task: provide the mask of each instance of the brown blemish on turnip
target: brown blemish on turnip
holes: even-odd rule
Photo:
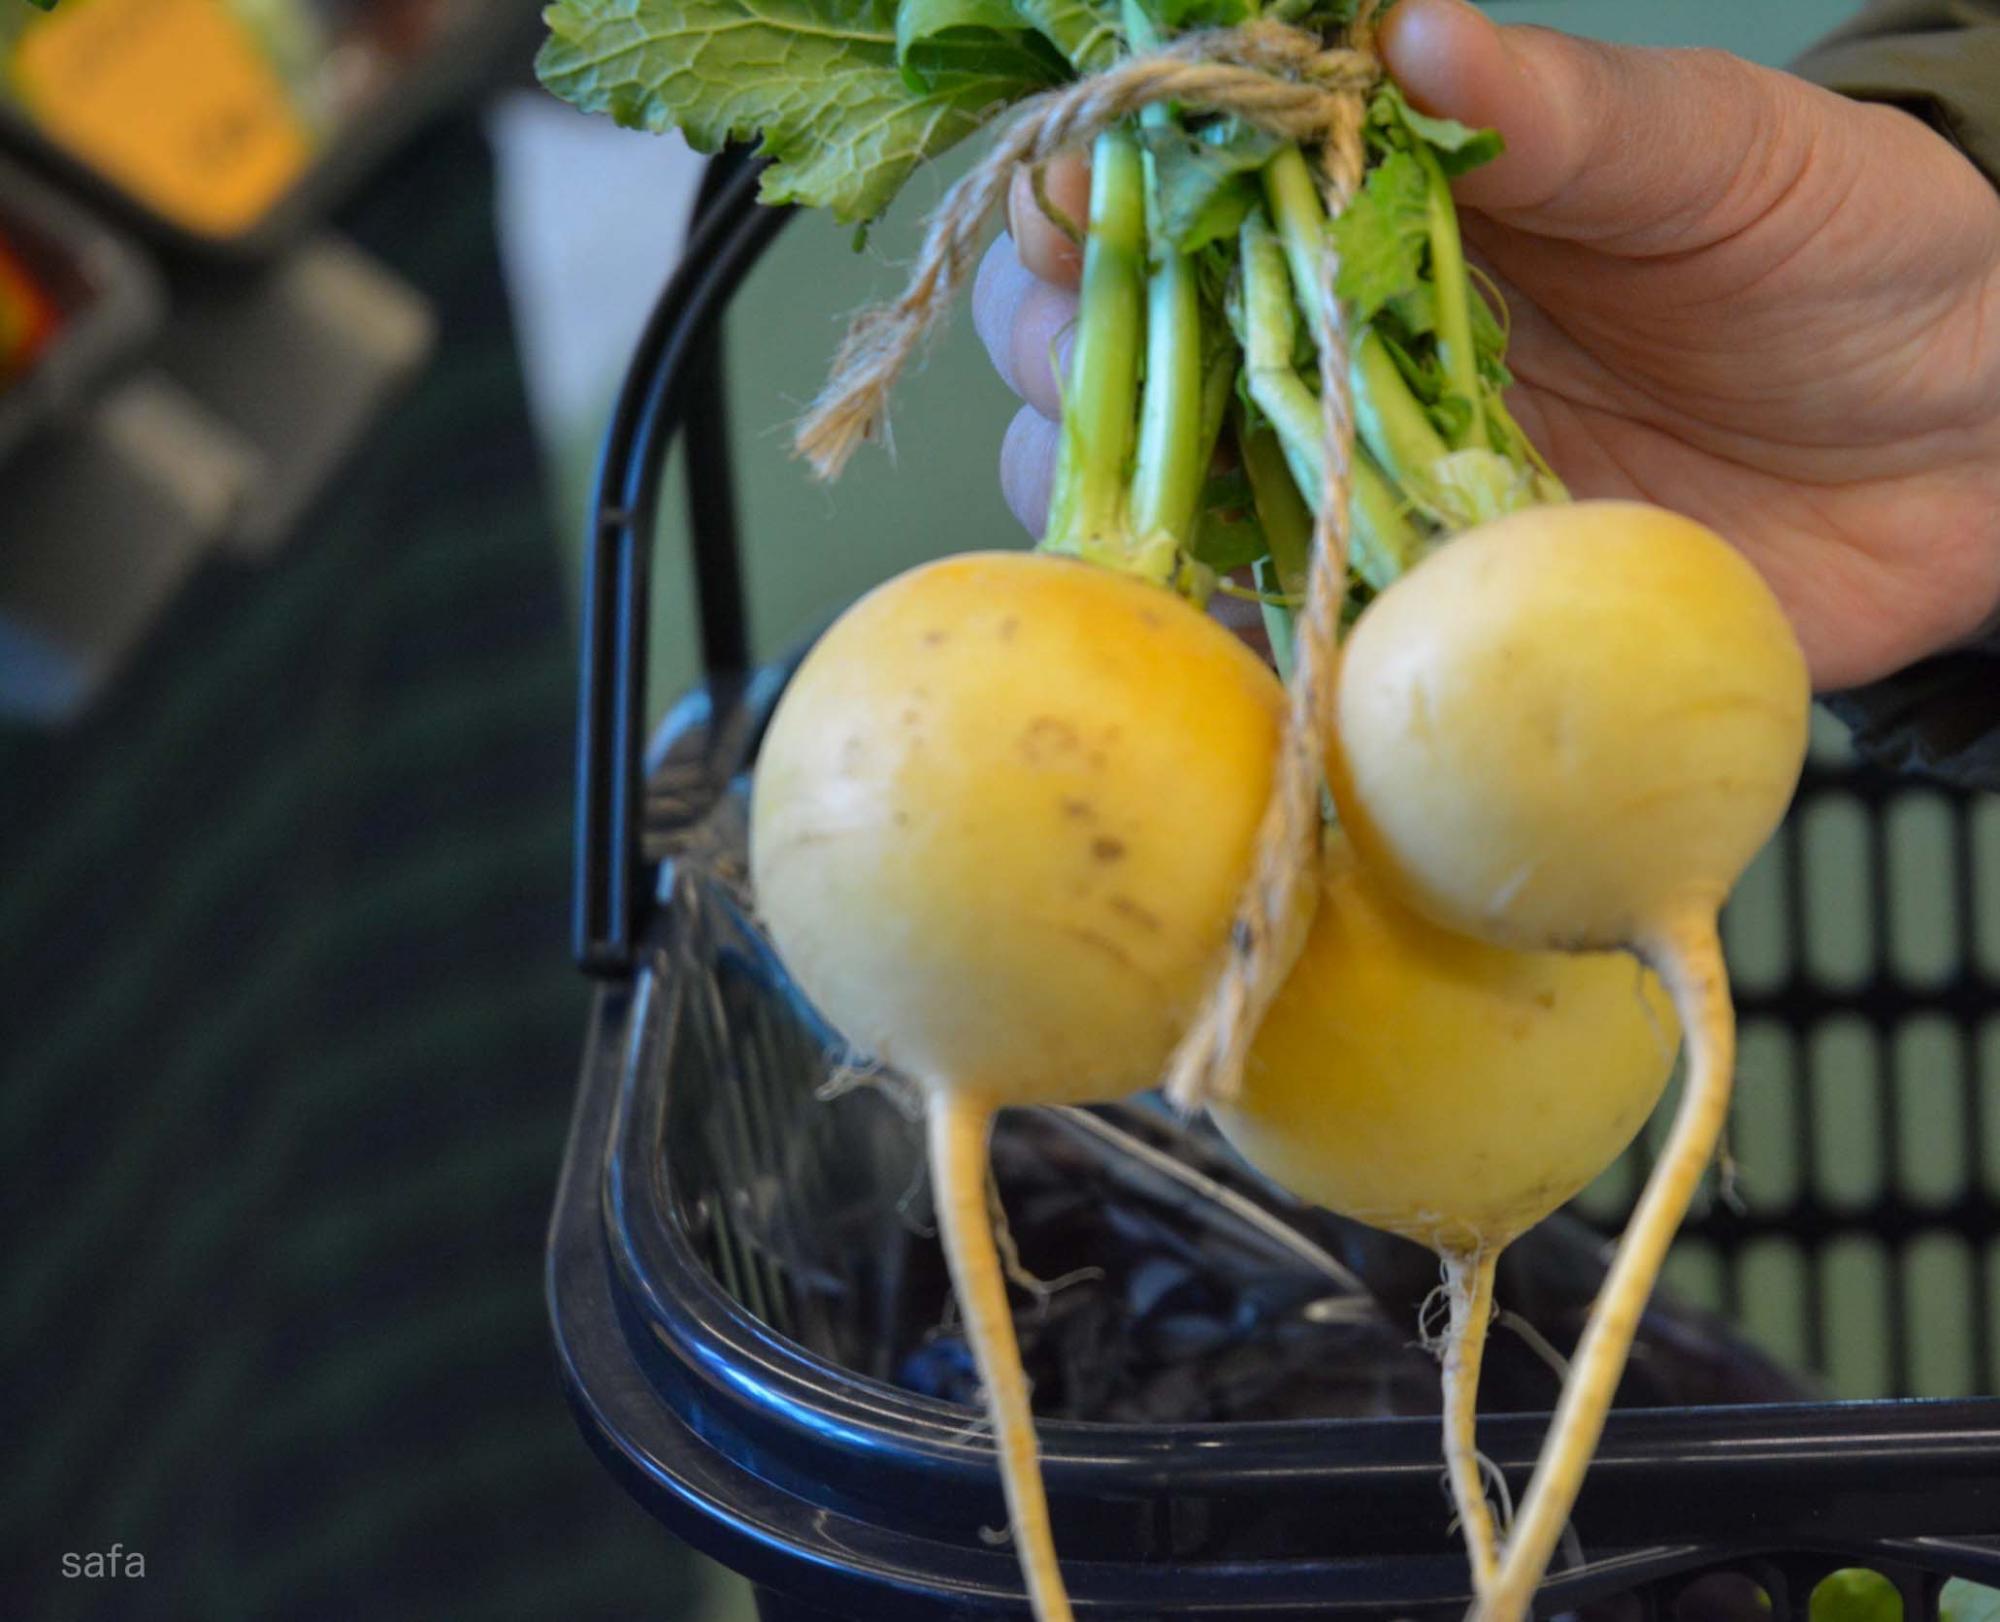
[[[1113,959],[1118,965],[1148,981],[1152,978],[1120,943],[1113,938],[1082,926],[1066,925],[1060,930],[1064,935]]]
[[[1039,763],[1047,754],[1073,751],[1079,744],[1076,728],[1058,717],[1043,715],[1032,718],[1023,731],[1020,742],[1022,752],[1031,763]]]
[[[1160,916],[1128,896],[1120,894],[1108,898],[1109,907],[1122,918],[1146,932],[1157,933],[1164,927]]]

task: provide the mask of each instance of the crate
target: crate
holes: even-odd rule
[[[889,1105],[870,1093],[821,1102],[838,1051],[747,914],[741,869],[743,791],[762,725],[789,672],[748,663],[723,422],[719,310],[787,216],[753,206],[754,168],[727,155],[711,168],[686,257],[642,338],[608,439],[588,552],[579,766],[576,951],[600,985],[549,1252],[548,1297],[567,1390],[587,1438],[636,1497],[678,1533],[752,1579],[766,1619],[1025,1616],[1013,1554],[981,1531],[1004,1523],[992,1454],[966,1408],[892,1384],[892,1303],[937,1281],[922,1246],[882,1243],[881,1215],[909,1185],[914,1142]],[[1823,1372],[1836,1400],[1738,1401],[1614,1412],[1540,1610],[1608,1618],[1811,1615],[1877,1584],[1885,1615],[1936,1616],[1946,1578],[2000,1584],[2000,1401],[1973,1394],[1993,1385],[2000,1054],[1991,1013],[2000,938],[1981,932],[1972,901],[2000,913],[2000,828],[1989,802],[1856,767],[1824,738],[1789,821],[1725,922],[1741,981],[1746,1081],[1733,1138],[1741,1174],[1698,1210],[1673,1261],[1679,1293],[1730,1313],[1770,1349]],[[1042,1423],[1045,1473],[1074,1602],[1089,1617],[1450,1617],[1463,1612],[1469,1583],[1440,1499],[1436,1418],[1393,1416],[1227,1424]],[[1195,1224],[1224,1269],[1263,1267],[1310,1227],[1130,1106],[1069,1116],[1046,1129],[1110,1198]],[[665,455],[684,433],[707,684],[683,701],[649,751],[643,733],[647,577]],[[1532,1465],[1547,1414],[1489,1412],[1479,1440],[1518,1493]],[[1645,1140],[1580,1202],[1603,1225],[1622,1219],[1651,1145]]]

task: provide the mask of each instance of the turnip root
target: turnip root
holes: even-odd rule
[[[1335,833],[1326,842],[1318,907],[1293,969],[1260,1030],[1237,1099],[1213,1107],[1216,1123],[1247,1160],[1288,1189],[1326,1208],[1424,1244],[1443,1259],[1451,1316],[1442,1342],[1447,1466],[1478,1588],[1497,1576],[1497,1550],[1474,1444],[1473,1416],[1496,1258],[1505,1246],[1580,1191],[1626,1147],[1657,1103],[1671,1068],[1676,1036],[1671,1006],[1658,980],[1623,955],[1515,951],[1443,929],[1409,910]]]
[[[1717,909],[1787,808],[1805,753],[1811,692],[1803,656],[1780,607],[1751,564],[1694,521],[1636,503],[1588,502],[1519,512],[1453,539],[1384,592],[1363,613],[1344,652],[1330,780],[1342,823],[1366,861],[1413,906],[1449,928],[1515,949],[1631,950],[1653,966],[1669,989],[1688,1039],[1690,1074],[1676,1120],[1592,1314],[1496,1580],[1482,1597],[1481,1614],[1505,1622],[1526,1615],[1579,1490],[1654,1278],[1714,1150],[1728,1110],[1735,1029],[1716,926]]]
[[[793,678],[762,745],[753,801],[750,857],[761,916],[796,982],[855,1046],[913,1079],[926,1093],[936,1205],[948,1262],[987,1395],[1016,1543],[1038,1617],[1070,1617],[1054,1556],[1028,1401],[987,1214],[984,1155],[993,1111],[1003,1105],[1111,1100],[1153,1085],[1212,978],[1228,937],[1271,782],[1285,699],[1274,674],[1231,635],[1174,594],[1117,571],[1043,554],[966,554],[919,567],[872,591],[829,629]]]

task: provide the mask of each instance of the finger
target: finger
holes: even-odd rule
[[[1087,161],[1081,154],[1061,154],[1047,164],[1043,172],[1042,195],[1063,217],[1053,220],[1035,194],[1034,178],[1030,170],[1016,172],[1008,200],[1009,231],[1018,245],[1019,259],[1035,276],[1062,287],[1075,288],[1081,280],[1082,245],[1070,234],[1071,228],[1080,233],[1086,225],[1089,205],[1089,170]]]
[[[1718,51],[1612,47],[1537,27],[1498,25],[1464,0],[1402,0],[1385,25],[1382,43],[1386,64],[1413,104],[1430,113],[1501,131],[1508,149],[1500,159],[1463,177],[1453,188],[1461,202],[1524,231],[1582,241],[1617,252],[1649,255],[1703,248],[1744,227],[1768,209],[1799,174],[1811,142],[1808,85]]]
[[[1011,237],[1002,235],[983,258],[973,292],[974,324],[1000,377],[1014,393],[1051,420],[1060,417],[1060,380],[1066,371],[1077,306],[1076,294],[1035,277],[1018,261]]]
[[[1045,530],[1059,431],[1056,424],[1030,407],[1023,407],[1012,420],[1003,438],[1000,462],[1000,484],[1007,506],[1029,534],[1039,539]]]
[[[991,243],[980,261],[971,295],[971,307],[974,326],[997,373],[1010,389],[1018,392],[1012,373],[1012,329],[1019,305],[1033,279],[1019,262],[1012,233],[1002,233]]]

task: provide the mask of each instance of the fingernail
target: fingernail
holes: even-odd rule
[[[1491,35],[1499,33],[1498,24],[1466,0],[1404,0],[1391,11],[1382,36],[1382,52],[1399,78],[1408,72],[1435,73],[1447,66],[1452,51],[1463,48],[1469,29]]]
[[[1482,103],[1487,99],[1477,87],[1489,81],[1497,65],[1501,73],[1517,77],[1520,69],[1505,29],[1466,0],[1403,0],[1391,14],[1383,40],[1383,56],[1392,76],[1414,105],[1429,113],[1480,119],[1487,109],[1466,102]]]

